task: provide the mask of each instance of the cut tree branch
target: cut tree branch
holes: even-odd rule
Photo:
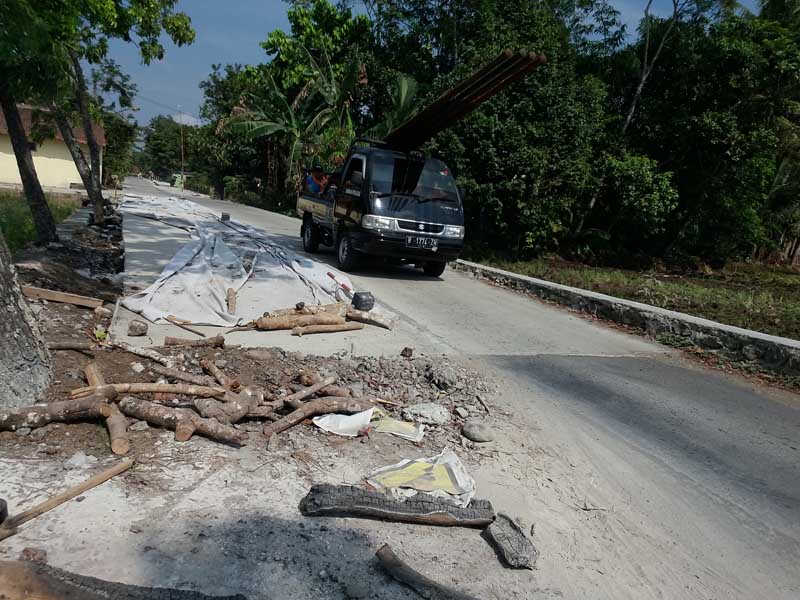
[[[361,412],[372,407],[370,403],[350,398],[325,397],[312,400],[274,423],[266,425],[263,430],[263,434],[268,437],[286,430],[314,416],[331,413],[342,413],[349,414]]]

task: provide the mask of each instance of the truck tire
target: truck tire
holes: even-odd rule
[[[340,233],[337,245],[337,259],[339,268],[343,271],[348,272],[354,269],[358,263],[356,250],[352,246],[352,242],[350,236],[346,233]]]
[[[429,261],[424,264],[423,269],[425,274],[432,277],[440,277],[445,270],[446,266],[446,262],[434,261]]]
[[[318,252],[320,241],[320,233],[318,227],[314,224],[312,219],[305,219],[301,228],[301,233],[303,241],[303,245],[305,252],[314,253]]]

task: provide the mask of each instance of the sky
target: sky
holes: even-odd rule
[[[265,60],[267,55],[258,44],[265,40],[269,32],[278,28],[288,30],[287,11],[290,5],[281,0],[181,0],[176,7],[191,17],[196,33],[196,40],[192,45],[179,48],[167,41],[165,58],[148,66],[142,65],[134,45],[116,41],[112,46],[110,54],[133,79],[138,87],[136,119],[144,125],[153,117],[160,114],[170,115],[186,124],[197,124],[203,96],[198,84],[210,74],[212,64],[226,64],[231,63],[256,64]],[[633,32],[644,10],[647,0],[617,0],[613,3],[621,13],[629,32]],[[666,14],[671,7],[671,0],[654,0],[654,14]],[[756,0],[745,0],[743,4],[752,8]]]

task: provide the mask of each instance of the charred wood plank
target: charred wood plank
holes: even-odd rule
[[[493,522],[495,515],[492,505],[488,500],[474,499],[466,509],[429,495],[419,494],[403,501],[399,501],[382,493],[347,485],[315,484],[300,503],[300,512],[307,516],[333,516],[365,518],[430,525],[449,526],[485,527]]]

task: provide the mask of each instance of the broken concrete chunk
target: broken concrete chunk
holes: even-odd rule
[[[90,455],[86,455],[83,451],[78,451],[64,463],[64,468],[68,470],[78,468],[82,468],[90,464],[97,463],[98,459],[94,456]]]
[[[474,420],[470,420],[465,423],[461,430],[462,435],[472,441],[481,443],[482,442],[492,442],[495,438],[495,434],[492,428],[482,422]]]
[[[405,419],[432,425],[445,425],[450,421],[451,416],[448,410],[439,404],[433,403],[421,403],[404,408],[402,414]]]
[[[20,428],[16,430],[16,435],[19,437],[23,437],[27,436],[32,432],[31,428],[23,427]]]
[[[495,546],[499,554],[508,566],[512,568],[520,568],[533,569],[538,556],[538,552],[517,523],[506,514],[498,513],[495,520],[485,531],[488,538]]]
[[[18,560],[32,562],[40,564],[47,564],[47,553],[45,549],[30,547],[24,547],[20,553]]]
[[[135,373],[139,373],[144,372],[145,368],[143,364],[138,362],[134,362],[136,363],[131,364],[131,368]]]
[[[133,319],[129,324],[128,329],[128,336],[143,336],[147,334],[148,328],[148,324],[142,321],[137,319]]]
[[[457,406],[454,410],[457,415],[462,418],[467,418],[469,414],[468,410],[461,406]]]
[[[109,319],[113,317],[113,311],[107,308],[101,306],[94,309],[94,314],[97,318],[104,319]]]
[[[140,431],[144,431],[149,429],[149,424],[145,421],[136,421],[128,427],[128,431],[133,431],[135,432]]]

